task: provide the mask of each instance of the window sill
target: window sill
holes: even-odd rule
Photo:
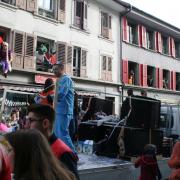
[[[10,10],[15,12],[15,11],[19,8],[14,5],[9,4],[4,2],[0,2],[0,7],[2,7]]]
[[[83,29],[81,29],[73,25],[70,25],[70,28],[80,32],[84,34],[90,35],[89,34],[91,33],[87,30]]]
[[[52,23],[53,24],[58,25],[59,22],[61,22],[55,19],[50,18],[37,14],[36,14],[33,16],[37,19],[40,19],[45,21],[48,22]]]
[[[106,38],[101,35],[98,35],[98,39],[99,38],[106,41],[110,43],[114,43],[115,42],[111,39]]]

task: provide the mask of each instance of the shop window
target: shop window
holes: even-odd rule
[[[138,39],[137,26],[134,24],[128,23],[129,33],[129,41],[131,44],[135,44],[138,45]]]
[[[79,28],[81,29],[85,29],[86,31],[87,27],[87,5],[86,1],[76,0],[73,2],[75,3],[74,6],[74,25]]]
[[[175,42],[175,54],[176,58],[180,58],[180,42]]]
[[[147,29],[146,33],[147,41],[147,49],[149,49],[153,50],[155,48],[153,47],[154,41],[154,35],[152,34],[155,34],[151,31],[148,31]]]
[[[137,63],[131,62],[129,60],[128,65],[128,84],[133,85],[139,85],[139,73],[138,70],[139,72],[139,67]]]
[[[80,77],[86,77],[86,73],[87,59],[87,51],[79,47],[76,47],[76,45],[73,49],[73,76]]]
[[[147,83],[148,87],[156,87],[156,73],[155,75],[156,71],[155,67],[149,66],[147,66]]]
[[[55,44],[53,40],[46,39],[44,38],[39,37],[37,38],[36,55],[36,70],[39,71],[52,72],[52,67],[56,62],[56,51]]]
[[[180,73],[176,73],[176,90],[179,91],[180,91]]]
[[[164,54],[168,54],[168,38],[163,36],[162,37],[162,53]]]
[[[1,0],[1,2],[13,5],[15,5],[15,0]]]
[[[163,88],[166,89],[170,89],[170,71],[166,70],[163,70]]]
[[[40,15],[50,18],[55,18],[55,14],[56,0],[39,0],[38,3],[38,11],[39,15]]]
[[[102,12],[101,13],[101,35],[106,38],[111,39],[112,37],[111,38],[112,34],[111,36],[112,30],[112,26],[111,28],[112,24],[111,26],[112,22],[112,18],[108,13]]]

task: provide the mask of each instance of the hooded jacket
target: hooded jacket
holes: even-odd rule
[[[139,178],[139,180],[156,180],[156,178],[158,175],[158,168],[157,161],[152,157],[154,156],[148,155],[143,155],[138,159],[136,160],[135,165],[136,168],[141,167],[141,174]]]

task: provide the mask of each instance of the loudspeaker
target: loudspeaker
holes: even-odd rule
[[[135,127],[140,128],[152,128],[156,129],[159,128],[160,116],[160,110],[161,102],[158,100],[151,98],[139,96],[132,96],[131,101],[132,108],[131,113],[128,119],[127,120],[127,126]]]
[[[86,123],[81,123],[79,127],[79,140],[83,141],[89,139],[89,140],[93,140],[95,142],[94,146],[94,150],[97,155],[101,155],[111,157],[116,157],[119,153],[119,148],[117,144],[117,140],[120,132],[121,130],[121,126],[116,127],[114,131],[113,130],[114,126],[110,125],[103,125],[99,127],[96,126],[96,123],[90,122],[92,123],[84,122]],[[150,134],[151,136],[151,144],[152,144],[156,145],[157,149],[157,154],[162,154],[162,153],[163,131],[155,129],[150,131],[149,129],[135,128],[129,127],[125,127],[124,134],[125,156],[138,156],[142,154],[145,145],[150,143]],[[108,141],[108,138],[112,132],[113,131],[113,134]]]

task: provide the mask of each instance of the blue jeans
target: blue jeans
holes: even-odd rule
[[[69,127],[70,123],[73,118],[73,115],[70,114],[66,115],[61,114],[57,113],[56,114],[55,122],[54,131],[57,137],[61,139],[64,143],[70,147],[74,153],[76,153],[75,148],[70,137],[69,132]]]

